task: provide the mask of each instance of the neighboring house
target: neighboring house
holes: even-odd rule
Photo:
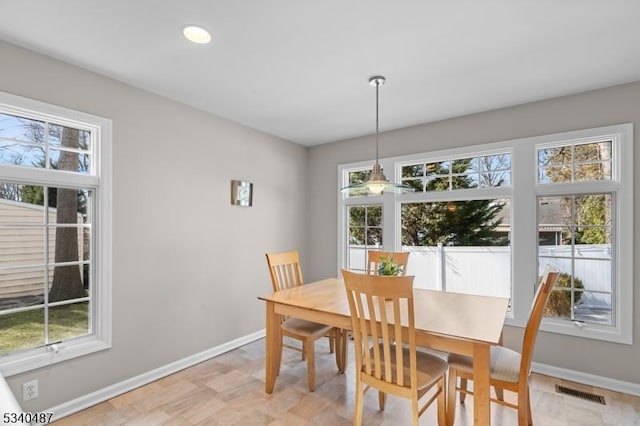
[[[0,299],[43,294],[43,277],[45,261],[45,245],[46,244],[50,262],[54,261],[56,226],[49,227],[48,243],[45,243],[44,224],[44,207],[32,204],[0,199],[0,257],[2,261],[0,265]],[[49,208],[49,223],[55,224],[57,212],[55,208]],[[83,251],[82,236],[79,232],[79,259],[82,259]],[[50,288],[53,275],[53,268],[50,268],[48,274],[49,280],[48,289]],[[19,226],[5,226],[18,223],[22,224]],[[29,228],[25,230],[23,224],[28,224]],[[82,223],[82,218],[80,214],[77,219]]]
[[[559,218],[563,217],[562,207],[558,199],[546,199],[540,206],[538,210],[540,224],[538,233],[539,245],[562,245],[562,227],[557,224]],[[495,233],[499,236],[504,236],[509,237],[511,232],[511,210],[509,204],[505,204],[499,215],[501,222],[495,230]]]

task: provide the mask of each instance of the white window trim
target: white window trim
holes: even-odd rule
[[[458,148],[380,159],[380,163],[390,179],[400,182],[402,166],[423,160],[434,161],[493,154],[506,151],[511,152],[512,173],[511,178],[512,187],[489,188],[428,193],[386,194],[375,197],[347,197],[338,193],[338,277],[342,268],[346,263],[346,206],[383,202],[383,244],[385,250],[394,251],[401,247],[399,214],[401,201],[414,201],[465,200],[480,196],[510,198],[512,221],[511,239],[512,243],[512,314],[506,320],[507,325],[525,327],[533,297],[538,274],[537,255],[537,226],[536,209],[531,208],[536,196],[563,192],[597,192],[604,191],[617,193],[615,206],[616,230],[613,294],[612,304],[615,308],[614,325],[586,324],[549,318],[543,320],[541,330],[555,333],[626,344],[633,344],[633,124],[630,123],[573,131]],[[562,184],[537,184],[537,148],[545,144],[557,144],[564,141],[572,143],[599,140],[610,137],[615,148],[611,181]],[[345,187],[347,172],[372,167],[373,160],[338,165],[338,182]],[[521,283],[528,280],[530,285]]]
[[[25,180],[49,185],[60,183],[92,187],[96,188],[95,195],[98,207],[93,225],[96,230],[95,239],[95,274],[97,285],[93,286],[92,314],[90,320],[92,334],[70,339],[54,345],[46,346],[11,354],[0,358],[0,374],[6,377],[110,348],[112,340],[112,298],[111,294],[112,280],[112,126],[111,120],[22,97],[0,92],[0,107],[4,112],[20,116],[50,121],[67,126],[91,131],[93,139],[91,165],[95,171],[92,175],[66,174],[64,179],[58,179],[56,175],[46,170],[16,166],[2,166],[2,180],[19,182]]]

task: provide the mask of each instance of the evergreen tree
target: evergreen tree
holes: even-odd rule
[[[500,214],[505,204],[491,200],[471,200],[469,201],[417,203],[405,203],[402,207],[402,244],[410,246],[435,246],[439,244],[451,246],[502,246],[508,244],[508,237],[496,235],[495,229],[501,224]],[[441,179],[437,178],[428,181],[426,185],[427,191],[438,191],[449,190],[449,184],[455,189],[472,188],[476,186],[464,172],[469,168],[469,160],[456,160],[451,163],[452,178]],[[442,163],[434,163],[428,173],[438,176],[445,176],[450,172]]]

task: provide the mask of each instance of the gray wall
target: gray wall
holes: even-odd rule
[[[388,157],[519,138],[628,122],[634,123],[634,140],[640,140],[640,82],[543,101],[387,132],[381,135],[380,157]],[[307,278],[314,279],[335,275],[337,270],[337,168],[338,164],[371,159],[374,155],[374,141],[371,136],[312,147],[310,151],[309,181],[314,183],[314,197],[310,198],[307,210],[312,227],[308,240],[313,242],[309,249],[310,256],[326,261],[313,263],[308,269]],[[549,333],[540,333],[536,346],[534,361],[568,369],[640,384],[640,369],[636,367],[640,355],[640,314],[634,310],[634,346],[606,343]],[[522,337],[522,328],[507,327],[504,334],[505,345],[519,350]],[[634,209],[637,218],[640,189],[638,174],[634,172]],[[634,232],[635,252],[634,265],[640,265],[640,251],[638,247],[640,228],[637,223]],[[640,292],[637,285],[638,269],[634,266],[634,306],[640,306]],[[640,149],[635,148],[634,163],[640,165]]]
[[[11,389],[19,396],[22,383],[33,378],[39,379],[39,398],[22,404],[26,411],[43,410],[264,328],[264,307],[256,297],[271,290],[264,252],[300,248],[305,267],[306,225],[305,220],[308,152],[305,148],[47,57],[0,42],[0,90],[6,92],[113,119],[113,344],[112,349],[9,378]],[[244,179],[254,182],[254,206],[250,208],[230,206],[230,179]]]

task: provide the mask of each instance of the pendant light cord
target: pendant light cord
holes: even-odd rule
[[[380,82],[376,80],[376,164],[379,164],[378,159],[379,161],[379,95],[378,91],[379,91]]]

